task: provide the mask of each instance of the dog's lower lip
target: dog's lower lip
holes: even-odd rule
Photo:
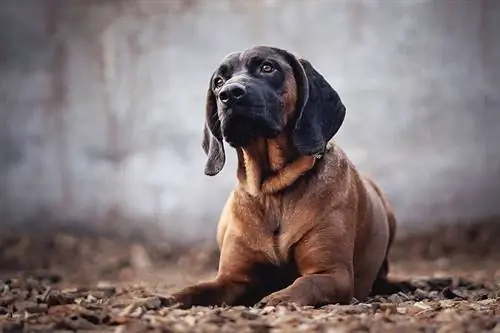
[[[222,130],[225,141],[231,146],[235,148],[243,147],[249,144],[255,134],[250,126],[247,125],[248,121],[248,118],[244,116],[239,115],[237,116],[233,116],[222,123]]]
[[[250,137],[241,139],[242,138],[237,139],[229,137],[226,137],[224,138],[227,143],[234,148],[239,148],[248,146],[252,140]]]
[[[222,120],[222,130],[225,141],[234,148],[240,148],[248,146],[257,137],[261,137],[267,139],[272,139],[277,137],[281,133],[281,129],[279,125],[263,118],[253,114],[248,110],[243,111],[238,109],[236,114],[233,108],[227,109]]]

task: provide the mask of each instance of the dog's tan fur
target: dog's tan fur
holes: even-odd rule
[[[374,286],[382,288],[388,272],[387,256],[396,228],[394,215],[380,188],[370,179],[359,172],[341,149],[332,142],[328,144],[326,152],[321,159],[298,155],[291,145],[290,133],[285,131],[275,139],[257,139],[249,147],[237,149],[238,163],[238,183],[224,206],[218,226],[217,239],[221,252],[218,274],[213,280],[197,284],[175,293],[171,298],[183,306],[201,305],[242,304],[251,305],[259,301],[271,305],[292,302],[302,305],[319,305],[329,303],[348,303],[355,297],[361,300],[369,295]],[[293,117],[296,93],[289,90],[284,95],[284,116],[287,121]],[[290,75],[289,88],[295,90],[297,86]]]

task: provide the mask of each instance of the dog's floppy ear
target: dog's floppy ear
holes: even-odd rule
[[[203,135],[202,147],[208,158],[205,167],[204,171],[206,175],[211,176],[217,175],[223,168],[225,163],[225,154],[222,136],[220,120],[217,114],[217,107],[215,97],[211,87],[213,75],[210,80],[206,98],[206,117]]]
[[[293,55],[289,53],[287,57],[293,69],[295,78],[297,83],[297,112],[294,130],[293,131],[293,142],[299,153],[305,155],[324,154],[328,142],[337,132],[341,126],[345,118],[346,110],[338,94],[330,85],[322,75],[306,60],[302,59],[298,59]]]

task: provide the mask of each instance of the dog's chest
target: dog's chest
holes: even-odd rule
[[[292,248],[294,241],[301,232],[300,226],[295,223],[294,218],[294,210],[278,202],[274,202],[264,207],[261,221],[258,221],[259,234],[262,235],[261,241],[259,241],[256,250],[263,253],[266,258],[274,265],[279,266],[290,264],[293,260]]]

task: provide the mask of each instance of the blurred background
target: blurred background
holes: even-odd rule
[[[227,53],[261,44],[281,47],[311,61],[336,89],[347,107],[347,118],[336,139],[360,169],[372,175],[393,203],[403,232],[419,230],[440,223],[472,222],[500,214],[500,2],[493,0],[415,1],[265,0],[165,0],[115,1],[1,0],[0,11],[0,222],[3,226],[41,230],[52,227],[111,234],[140,235],[189,242],[214,238],[216,223],[225,200],[235,181],[235,156],[229,152],[229,162],[217,178],[203,175],[205,156],[201,148],[205,94],[211,73]]]

